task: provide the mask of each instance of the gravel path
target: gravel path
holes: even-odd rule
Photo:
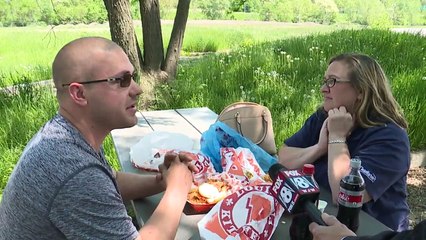
[[[410,226],[412,227],[421,221],[426,219],[426,167],[417,167],[409,170],[407,182],[408,186],[408,203],[410,207],[411,211],[410,216]]]

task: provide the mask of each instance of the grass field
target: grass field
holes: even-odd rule
[[[22,81],[36,81],[50,79],[50,66],[54,57],[60,48],[68,42],[79,37],[90,36],[101,36],[109,38],[109,29],[107,24],[95,24],[93,25],[72,25],[58,26],[53,28],[49,27],[0,28],[0,86],[10,85]],[[329,32],[337,29],[336,27],[319,25],[310,25],[306,26],[294,24],[268,23],[261,22],[240,24],[225,24],[220,21],[189,21],[186,31],[182,53],[183,55],[193,52],[220,52],[229,50],[242,45],[248,45],[260,42],[269,41],[320,32]],[[163,32],[164,44],[168,43],[172,25],[172,21],[165,21],[162,28]],[[137,33],[141,33],[141,28],[139,23],[135,28]]]
[[[217,54],[212,54],[195,61],[182,62],[179,68],[178,79],[171,84],[161,86],[156,89],[156,101],[152,108],[161,109],[207,106],[217,113],[231,102],[242,100],[259,102],[269,107],[273,116],[276,141],[279,145],[299,128],[321,101],[319,86],[329,58],[334,55],[343,52],[362,52],[377,58],[384,68],[392,82],[392,88],[397,99],[403,108],[410,125],[408,130],[412,149],[426,149],[426,96],[423,91],[426,87],[426,42],[424,38],[407,34],[399,34],[377,30],[349,30],[335,31],[333,27],[315,26],[305,27],[283,24],[280,29],[273,25],[251,26],[214,26],[204,23],[194,23],[194,27],[188,27],[184,48],[198,51],[203,48],[194,45],[202,46],[209,42],[216,47]],[[105,26],[86,26],[76,27],[64,26],[53,31],[46,28],[10,29],[0,28],[0,71],[2,75],[1,82],[3,86],[13,83],[29,82],[50,78],[50,63],[59,48],[71,39],[88,35],[105,36],[109,35]],[[50,88],[27,85],[21,87],[19,94],[13,96],[0,91],[0,115],[3,119],[0,123],[0,195],[14,166],[25,145],[41,126],[56,113],[57,105],[56,100]],[[119,168],[111,139],[108,137],[104,145],[107,157],[114,168]],[[259,36],[260,32],[265,32],[270,35]],[[241,31],[238,36],[235,29]]]

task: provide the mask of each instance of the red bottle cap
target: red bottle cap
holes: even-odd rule
[[[304,164],[302,171],[305,174],[309,175],[313,175],[315,171],[315,168],[313,164]]]

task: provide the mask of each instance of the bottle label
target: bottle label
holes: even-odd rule
[[[363,191],[349,191],[345,189],[341,188],[338,196],[338,203],[341,205],[352,208],[357,208],[362,207],[363,203]]]

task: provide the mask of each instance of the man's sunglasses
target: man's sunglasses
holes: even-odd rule
[[[110,78],[97,80],[92,80],[84,82],[75,82],[64,84],[62,84],[63,87],[71,85],[72,83],[87,84],[97,83],[102,82],[115,83],[119,83],[121,88],[126,88],[130,86],[132,79],[134,79],[136,77],[136,73],[126,73],[121,77]]]

